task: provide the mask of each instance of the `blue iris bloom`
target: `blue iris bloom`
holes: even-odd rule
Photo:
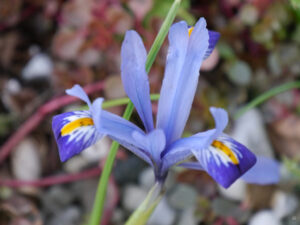
[[[167,57],[164,78],[159,99],[156,126],[154,126],[150,97],[150,91],[148,78],[145,68],[147,53],[140,37],[135,31],[128,31],[123,42],[121,52],[121,74],[124,87],[127,94],[133,103],[144,125],[145,132],[134,124],[116,115],[101,109],[103,98],[98,98],[92,104],[87,95],[79,85],[75,85],[72,89],[66,90],[67,94],[77,97],[86,102],[89,107],[89,111],[79,111],[69,112],[58,115],[53,118],[53,130],[59,148],[60,160],[65,161],[96,142],[105,135],[118,142],[153,167],[157,182],[163,183],[171,166],[179,166],[192,169],[204,170],[222,186],[228,187],[238,178],[251,168],[257,161],[255,155],[240,143],[234,140],[223,132],[228,122],[228,116],[226,111],[220,108],[211,107],[210,111],[215,121],[215,128],[207,131],[198,133],[186,138],[181,138],[186,123],[191,109],[198,82],[200,67],[202,63],[210,54],[214,48],[219,38],[219,33],[207,30],[205,19],[201,18],[192,30],[182,21],[171,26],[169,33],[169,49]],[[264,169],[259,168],[254,174],[246,176],[251,182],[263,183],[270,174],[255,175]],[[274,176],[271,180],[273,182],[278,178]],[[191,157],[197,160],[191,161]]]

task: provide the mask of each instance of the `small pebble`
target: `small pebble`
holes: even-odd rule
[[[172,225],[175,219],[176,214],[174,210],[169,206],[165,198],[163,198],[154,211],[148,222],[149,225]]]
[[[195,189],[191,186],[183,184],[177,184],[171,192],[168,198],[170,204],[173,208],[178,209],[184,210],[184,209],[195,206],[197,198],[197,193]]]
[[[239,179],[235,181],[230,187],[226,189],[223,187],[219,185],[218,184],[219,190],[222,196],[224,196],[224,197],[234,201],[242,201],[245,199],[246,189],[246,185],[245,181]]]
[[[247,224],[250,225],[281,225],[281,223],[279,219],[276,216],[273,211],[269,210],[262,210],[264,211],[260,211],[254,214],[250,220],[251,221]]]
[[[153,168],[151,167],[147,167],[149,168],[146,168],[140,173],[139,178],[139,183],[141,186],[147,190],[150,190],[152,186],[153,186],[155,182],[155,178]]]
[[[52,74],[53,68],[53,64],[49,56],[43,53],[37,53],[39,54],[34,55],[27,64],[24,68],[22,72],[22,76],[24,80],[31,80],[43,78],[49,78]]]
[[[39,178],[42,172],[40,156],[39,155],[39,147],[37,143],[33,138],[29,137],[27,138],[26,138],[17,145],[14,150],[12,156],[12,169],[14,177],[21,180],[34,180]]]
[[[134,211],[143,201],[146,197],[148,193],[147,191],[140,187],[135,185],[127,185],[124,189],[123,198],[122,202],[125,209],[129,211]]]
[[[295,211],[299,204],[298,205],[298,201],[296,197],[290,194],[288,194],[282,191],[276,191],[273,197],[272,206],[274,212],[277,217],[281,219],[291,214]]]

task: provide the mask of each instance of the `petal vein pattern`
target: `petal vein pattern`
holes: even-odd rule
[[[121,53],[121,76],[124,87],[127,94],[135,106],[140,117],[144,125],[147,132],[153,131],[153,121],[151,104],[150,95],[150,90],[148,78],[145,67],[147,55],[146,50],[140,37],[136,32],[131,30],[126,32],[125,38],[122,44]]]
[[[58,115],[53,118],[52,126],[54,133],[55,138],[58,144],[59,149],[59,153],[61,161],[65,161],[71,157],[79,153],[86,148],[96,143],[102,136],[96,129],[93,122],[90,111],[75,111],[73,112],[69,112]]]
[[[208,40],[209,38],[205,20],[202,18],[197,23],[190,37],[189,38],[187,24],[184,22],[180,22],[172,26],[169,33],[169,39],[170,45],[167,60],[164,78],[161,91],[161,96],[159,101],[157,119],[157,127],[164,130],[166,137],[167,145],[181,137],[185,125],[191,108],[198,82],[200,68],[206,51],[208,47]]]
[[[205,149],[192,149],[192,152],[203,167],[206,172],[211,176],[220,184],[226,188],[230,186],[233,182],[241,176],[256,163],[256,159],[255,155],[244,146],[223,133],[215,140],[213,142],[210,146]]]

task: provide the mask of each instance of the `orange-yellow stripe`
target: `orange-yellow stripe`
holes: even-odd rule
[[[65,125],[61,130],[61,134],[62,136],[67,135],[76,129],[80,127],[86,126],[90,126],[94,125],[93,121],[92,119],[87,117],[88,118],[81,118],[73,121]]]
[[[212,144],[212,146],[218,149],[223,152],[229,157],[233,164],[237,165],[238,163],[239,165],[239,162],[237,158],[231,149],[227,146],[221,142],[216,140],[214,140]]]
[[[188,30],[189,37],[190,35],[191,37],[191,34],[194,29],[194,27],[190,27]]]

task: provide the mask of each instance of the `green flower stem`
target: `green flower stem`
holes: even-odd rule
[[[258,96],[250,102],[235,113],[233,117],[235,118],[233,119],[237,119],[245,113],[251,109],[255,107],[272,97],[278,94],[294,88],[300,88],[300,81],[297,81],[293,82],[289,82],[279,86],[273,88],[269,90]]]
[[[165,38],[166,37],[170,27],[174,20],[177,13],[178,12],[181,1],[182,0],[174,0],[174,1],[166,17],[152,46],[149,52],[146,63],[146,70],[148,74],[156,57],[158,53],[158,52],[162,45]]]
[[[119,145],[117,142],[113,142],[102,172],[97,189],[96,195],[89,223],[89,225],[99,225],[101,220],[107,189],[108,180],[112,169],[115,158]],[[159,50],[161,47],[170,27],[174,20],[180,5],[181,0],[175,0],[170,9],[154,42],[150,50],[147,58],[146,65],[145,65],[147,73],[149,72],[157,55]],[[128,120],[130,118],[134,108],[133,103],[129,102],[125,110],[123,117]]]
[[[101,220],[104,205],[106,197],[107,187],[109,178],[113,165],[114,160],[119,146],[119,143],[115,142],[113,142],[111,146],[111,148],[105,163],[104,168],[101,175],[97,189],[97,190],[91,216],[89,223],[89,225],[99,225]],[[130,102],[129,102],[124,113],[123,117],[128,120],[130,117],[134,108],[134,105]]]
[[[145,225],[152,214],[154,210],[162,198],[164,193],[161,184],[156,183],[152,188],[148,194],[146,198],[141,204],[133,213],[129,218],[125,224],[126,225]]]
[[[117,106],[125,105],[129,103],[130,101],[130,99],[128,98],[121,98],[117,99],[110,100],[103,102],[102,107],[103,109]],[[157,101],[159,99],[160,95],[161,94],[151,94],[150,97],[152,101]]]

